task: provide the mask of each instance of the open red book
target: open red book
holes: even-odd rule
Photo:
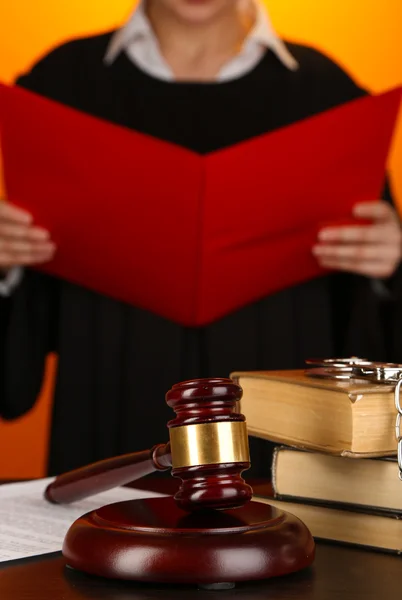
[[[379,199],[382,190],[386,163],[401,97],[400,89],[373,97],[365,97],[284,128],[202,156],[173,144],[102,121],[16,87],[0,86],[0,116],[5,182],[8,200],[32,212],[37,223],[49,229],[58,247],[55,259],[40,269],[188,326],[204,325],[269,294],[323,274],[311,252],[321,225],[351,220],[351,209],[356,202]]]

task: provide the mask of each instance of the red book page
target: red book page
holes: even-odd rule
[[[210,155],[207,160],[207,180],[204,219],[205,226],[203,274],[203,287],[200,300],[200,320],[213,313],[215,318],[257,299],[325,273],[311,253],[319,230],[323,225],[353,222],[352,209],[357,202],[379,200],[383,189],[386,163],[401,97],[401,90],[395,90],[377,97],[366,97],[289,126]]]

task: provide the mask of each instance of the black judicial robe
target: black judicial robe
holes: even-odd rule
[[[402,361],[402,349],[393,330],[400,318],[400,304],[376,294],[368,278],[343,274],[325,276],[281,292],[245,307],[205,328],[187,328],[67,282],[26,269],[23,282],[9,299],[0,299],[1,362],[0,367],[0,416],[12,420],[32,408],[41,385],[45,355],[53,350],[60,355],[53,413],[48,472],[52,475],[99,459],[146,448],[167,439],[166,422],[173,417],[163,398],[172,384],[193,377],[228,376],[232,370],[302,368],[305,358],[359,355],[378,360]],[[301,65],[297,72],[288,71],[270,51],[249,74],[232,81],[217,83],[165,82],[152,78],[133,65],[124,53],[109,67],[102,62],[111,34],[66,43],[39,62],[30,73],[17,80],[19,85],[86,112],[181,145],[203,154],[297,121],[365,94],[336,64],[310,48],[289,44],[289,48]],[[268,475],[271,449],[267,442],[252,441],[252,474]],[[112,198],[104,210],[115,210],[116,200]],[[278,201],[269,195],[269,180],[265,181],[268,202]],[[133,164],[132,185],[135,191],[136,177]],[[105,269],[114,269],[116,265],[105,265]]]

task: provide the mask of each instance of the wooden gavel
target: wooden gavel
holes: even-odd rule
[[[45,495],[50,502],[71,502],[130,482],[152,472],[172,468],[172,475],[181,479],[180,489],[174,497],[134,499],[103,506],[81,516],[71,525],[64,539],[62,551],[67,564],[75,570],[102,577],[152,583],[194,584],[207,589],[227,589],[237,582],[262,579],[292,573],[310,565],[314,558],[314,541],[306,526],[292,515],[261,502],[251,501],[253,491],[240,476],[250,465],[247,430],[244,416],[236,412],[236,403],[241,399],[242,389],[229,379],[198,379],[177,384],[166,395],[167,404],[175,411],[176,417],[168,423],[170,442],[156,446],[150,450],[103,461],[60,476],[48,486]]]
[[[45,498],[52,503],[70,503],[118,486],[122,486],[153,472],[172,468],[172,475],[182,480],[181,486],[174,498],[179,508],[188,511],[207,508],[228,509],[244,506],[252,498],[253,490],[241,477],[242,472],[250,468],[250,461],[247,428],[244,416],[236,412],[236,403],[242,398],[242,389],[230,379],[218,378],[214,379],[198,379],[177,384],[166,394],[166,403],[176,412],[176,418],[168,423],[170,442],[157,445],[148,450],[101,461],[59,476],[45,490]]]

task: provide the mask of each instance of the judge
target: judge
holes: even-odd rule
[[[46,355],[54,350],[59,356],[52,421],[48,471],[51,475],[106,457],[146,448],[167,438],[166,422],[173,416],[164,401],[165,392],[176,382],[195,377],[228,376],[232,370],[302,368],[305,358],[360,355],[379,360],[402,360],[402,345],[394,331],[402,316],[397,294],[399,279],[397,270],[401,257],[401,232],[398,217],[388,199],[355,205],[355,215],[371,221],[364,227],[347,226],[323,229],[311,251],[322,266],[333,269],[333,273],[285,290],[247,306],[203,328],[182,327],[163,318],[29,268],[50,260],[56,250],[50,233],[37,227],[32,216],[9,204],[0,202],[0,267],[2,271],[0,307],[0,417],[13,420],[33,407],[41,385]],[[230,0],[149,0],[140,4],[124,27],[105,34],[69,42],[53,50],[17,81],[18,85],[95,116],[180,145],[199,153],[210,152],[289,124],[360,97],[365,93],[342,69],[324,55],[308,47],[284,42],[276,36],[261,3]],[[268,475],[270,448],[266,443],[251,442],[254,474]],[[110,205],[100,210],[118,210],[118,198],[110,198]],[[260,181],[270,202],[269,181]]]

